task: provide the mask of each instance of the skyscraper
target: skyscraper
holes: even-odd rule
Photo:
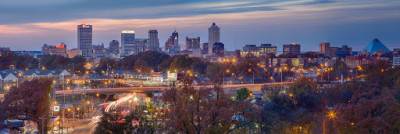
[[[77,26],[77,39],[78,49],[82,50],[82,55],[88,57],[92,56],[92,25],[88,25],[82,24]]]
[[[113,54],[118,54],[119,52],[119,42],[116,40],[112,40],[109,44],[109,52]]]
[[[133,52],[135,48],[134,43],[135,45],[135,31],[131,30],[123,30],[121,33],[121,55],[124,56],[132,54],[132,52]]]
[[[209,35],[208,38],[209,52],[208,50],[209,54],[213,54],[212,49],[213,51],[213,45],[218,42],[220,42],[220,28],[217,26],[216,25],[214,22],[211,27],[208,30],[209,33],[207,34]]]
[[[180,47],[178,42],[179,36],[178,38],[178,33],[175,31],[174,31],[165,44],[165,50],[170,54],[178,54],[180,50]]]
[[[159,46],[158,31],[156,30],[149,30],[148,37],[147,50],[158,51],[159,51]]]
[[[186,42],[185,46],[186,50],[188,50],[199,49],[200,47],[200,37],[194,38],[190,38],[186,37]]]
[[[321,43],[319,46],[319,50],[321,54],[328,55],[330,50],[329,51],[330,47],[330,43],[326,42],[328,43]]]
[[[148,39],[142,38],[138,38],[134,40],[136,41],[135,42],[134,47],[132,53],[133,54],[138,54],[144,52],[146,49],[146,47],[148,43]]]

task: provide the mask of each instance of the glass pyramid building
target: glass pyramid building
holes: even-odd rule
[[[371,54],[374,54],[374,52],[384,51],[386,52],[390,51],[387,47],[376,38],[370,42],[367,46],[367,47],[364,48],[363,51],[367,51]]]

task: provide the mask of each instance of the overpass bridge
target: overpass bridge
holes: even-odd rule
[[[61,90],[55,91],[55,94],[59,96],[63,95],[67,95],[88,94],[94,94],[111,95],[119,93],[141,93],[157,91],[162,91],[167,90],[171,87],[158,87],[154,86],[156,87],[134,87],[112,88],[108,88],[92,89],[88,89],[66,90]],[[248,84],[243,84],[227,85],[223,85],[222,87],[225,92],[229,93],[233,93],[237,90],[242,88],[246,88],[250,90],[251,91],[260,91],[266,93],[278,91],[280,91],[284,89],[288,89],[293,83],[294,82],[276,82],[274,83],[270,83]],[[204,86],[195,86],[196,89],[205,88],[211,88],[215,85],[208,85]],[[4,94],[0,94],[0,99],[4,99]]]
[[[172,87],[159,87],[156,86],[152,87],[132,87],[112,88],[88,89],[68,90],[63,90],[55,91],[56,95],[60,95],[85,94],[105,94],[126,93],[132,93],[137,92],[135,93],[145,92],[162,91],[167,90]],[[242,88],[246,88],[250,90],[251,91],[261,91],[266,92],[274,90],[277,90],[288,89],[293,82],[276,82],[274,83],[270,83],[250,84],[243,84],[227,85],[223,85],[222,88],[227,92],[235,91]],[[215,85],[208,85],[204,86],[193,86],[197,89],[206,88],[211,88]]]

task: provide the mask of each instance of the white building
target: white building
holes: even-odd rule
[[[214,22],[211,27],[208,30],[209,34],[208,32],[208,54],[212,54],[212,49],[214,44],[218,42],[220,42],[220,28],[217,26],[216,25]]]

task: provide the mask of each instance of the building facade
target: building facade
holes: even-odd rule
[[[332,57],[330,51],[330,43],[326,42],[325,43],[321,43],[319,46],[319,51],[320,53],[325,55],[328,56]]]
[[[92,57],[96,59],[107,58],[111,57],[109,55],[109,53],[107,53],[107,51],[104,46],[104,44],[100,45],[93,45],[93,52]]]
[[[165,44],[165,50],[167,53],[175,55],[175,54],[179,54],[180,49],[179,42],[179,36],[177,32],[175,31],[174,31]]]
[[[67,50],[67,46],[65,44],[61,43],[60,42],[58,46],[55,46],[44,44],[42,48],[42,54],[45,55],[57,55],[65,57],[68,57]]]
[[[186,50],[190,50],[199,49],[200,47],[200,37],[194,38],[190,38],[186,37],[186,41],[185,48]]]
[[[213,50],[212,52],[213,49],[212,49],[215,43],[220,42],[220,28],[217,26],[216,25],[214,22],[211,27],[208,30],[208,43],[209,47],[207,48],[210,48],[208,52],[210,53],[208,54],[213,54]]]
[[[242,52],[240,52],[240,56],[243,57],[248,56],[249,54],[256,57],[264,56],[268,56],[266,55],[271,54],[276,55],[277,53],[277,47],[270,44],[262,44],[258,47],[255,45],[245,45]]]
[[[160,45],[159,43],[158,32],[157,30],[149,30],[148,37],[148,46],[145,48],[148,50],[154,51],[158,51],[160,50],[159,46],[160,48],[159,44]]]
[[[216,56],[220,57],[224,57],[224,44],[220,42],[217,42],[216,44],[215,42],[212,48],[213,51],[212,52],[213,55]]]
[[[67,51],[68,57],[71,58],[75,57],[76,56],[82,56],[82,50],[74,48],[75,49],[71,49]]]
[[[400,66],[400,48],[393,48],[393,66]]]
[[[82,55],[88,57],[92,56],[92,25],[88,25],[82,24],[77,26],[77,32],[78,46],[78,50],[79,48],[82,52]]]
[[[290,43],[292,44],[284,45],[283,46],[283,54],[300,54],[301,50],[300,45],[295,43]]]
[[[109,53],[114,54],[119,54],[119,42],[116,40],[112,40],[109,44]]]
[[[133,52],[135,48],[134,43],[135,45],[135,31],[131,30],[123,30],[121,33],[121,56],[125,56],[133,54]]]
[[[138,54],[146,51],[146,47],[148,43],[148,39],[142,38],[137,38],[139,39],[135,39],[134,49],[133,50],[133,54]]]

